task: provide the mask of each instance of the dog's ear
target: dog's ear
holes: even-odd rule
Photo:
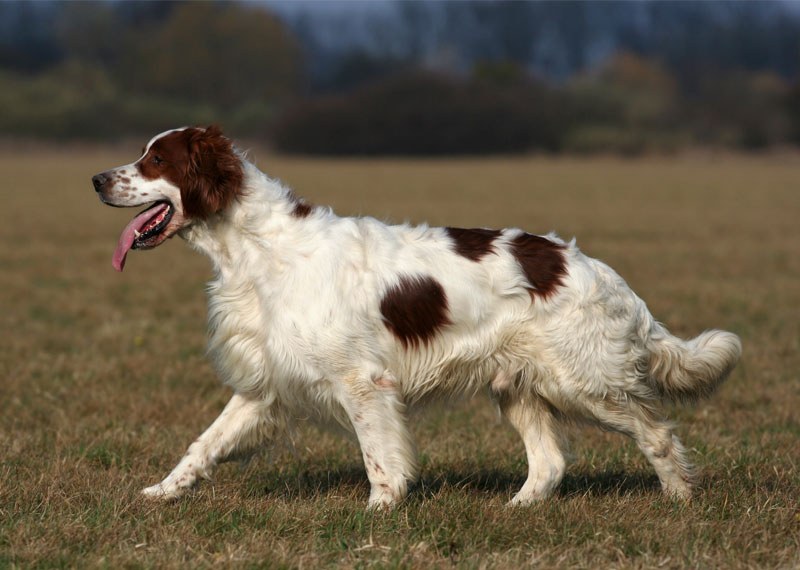
[[[231,141],[225,137],[218,126],[210,126],[205,129],[192,129],[188,142],[188,163],[183,184],[180,186],[184,212],[188,217],[205,219],[227,207],[231,201],[240,196],[243,177],[241,160],[234,150]]]

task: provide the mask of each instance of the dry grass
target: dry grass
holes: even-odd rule
[[[664,567],[787,568],[800,566],[800,421],[800,201],[796,156],[697,156],[635,160],[530,158],[430,161],[330,161],[258,156],[260,165],[315,202],[333,204],[339,212],[453,225],[520,226],[540,234],[553,229],[616,268],[676,334],[691,336],[712,325],[740,333],[745,344],[745,360],[714,399],[692,411],[678,410],[682,435],[702,471],[700,492],[690,505],[676,504],[660,495],[655,476],[633,444],[615,435],[585,429],[575,434],[573,463],[557,497],[534,508],[507,510],[502,505],[523,482],[526,470],[521,441],[482,401],[422,421],[415,427],[422,453],[423,479],[406,504],[391,513],[365,514],[368,487],[354,446],[310,428],[300,438],[296,455],[282,447],[245,465],[225,465],[214,480],[181,502],[164,506],[139,499],[136,491],[164,476],[194,437],[212,421],[229,396],[204,358],[205,281],[209,276],[208,263],[177,240],[151,253],[132,253],[123,276],[111,270],[110,259],[118,234],[132,213],[100,206],[89,184],[90,174],[130,160],[136,151],[71,150],[0,154],[3,206],[0,210],[0,368],[3,377],[0,429],[0,567],[431,567]]]

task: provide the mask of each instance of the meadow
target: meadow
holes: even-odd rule
[[[503,508],[528,473],[521,440],[483,398],[422,417],[414,426],[421,454],[422,478],[405,503],[392,512],[364,512],[369,487],[356,446],[310,426],[299,430],[293,445],[281,444],[245,463],[228,463],[184,500],[169,504],[148,502],[137,491],[162,479],[190,443],[217,415],[230,396],[205,358],[205,282],[212,276],[208,261],[176,239],[151,252],[132,252],[122,275],[111,269],[111,257],[118,235],[134,212],[101,206],[91,186],[90,175],[137,158],[138,144],[128,148],[0,149],[0,567],[13,568],[325,568],[798,568],[800,557],[800,156],[791,153],[750,156],[704,153],[634,159],[526,157],[424,160],[339,160],[288,158],[254,150],[258,165],[316,204],[330,204],[341,214],[364,214],[387,220],[461,226],[522,227],[534,233],[556,232],[616,269],[674,334],[689,338],[710,327],[735,331],[744,341],[744,359],[714,398],[691,409],[675,408],[680,434],[700,472],[698,492],[690,503],[675,502],[661,494],[656,476],[634,444],[624,437],[590,428],[574,429],[568,473],[555,498],[529,508]]]

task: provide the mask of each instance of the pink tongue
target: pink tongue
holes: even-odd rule
[[[127,254],[136,238],[135,231],[141,231],[145,227],[162,212],[169,207],[165,202],[156,206],[149,208],[138,215],[126,226],[121,235],[112,259],[112,264],[116,270],[121,272],[125,264]]]

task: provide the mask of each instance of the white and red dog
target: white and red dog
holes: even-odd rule
[[[418,475],[417,453],[406,415],[428,402],[472,395],[485,387],[524,440],[529,468],[527,480],[511,504],[527,504],[551,495],[565,473],[563,425],[575,418],[632,436],[655,469],[667,495],[689,498],[693,482],[685,452],[663,410],[663,401],[690,402],[710,394],[739,361],[742,344],[735,334],[712,329],[687,342],[670,335],[650,314],[646,306],[612,269],[554,236],[536,236],[515,228],[502,230],[390,226],[371,218],[340,218],[327,208],[312,206],[258,170],[215,127],[174,129],[152,138],[137,161],[93,176],[93,185],[103,203],[120,207],[150,205],[123,229],[112,263],[121,271],[129,249],[152,249],[177,234],[211,258],[217,276],[210,286],[210,353],[223,380],[236,391],[226,408],[162,482],[143,491],[148,496],[177,499],[201,477],[209,477],[219,463],[272,441],[297,417],[342,426],[357,436],[371,487],[369,508],[395,505]]]

